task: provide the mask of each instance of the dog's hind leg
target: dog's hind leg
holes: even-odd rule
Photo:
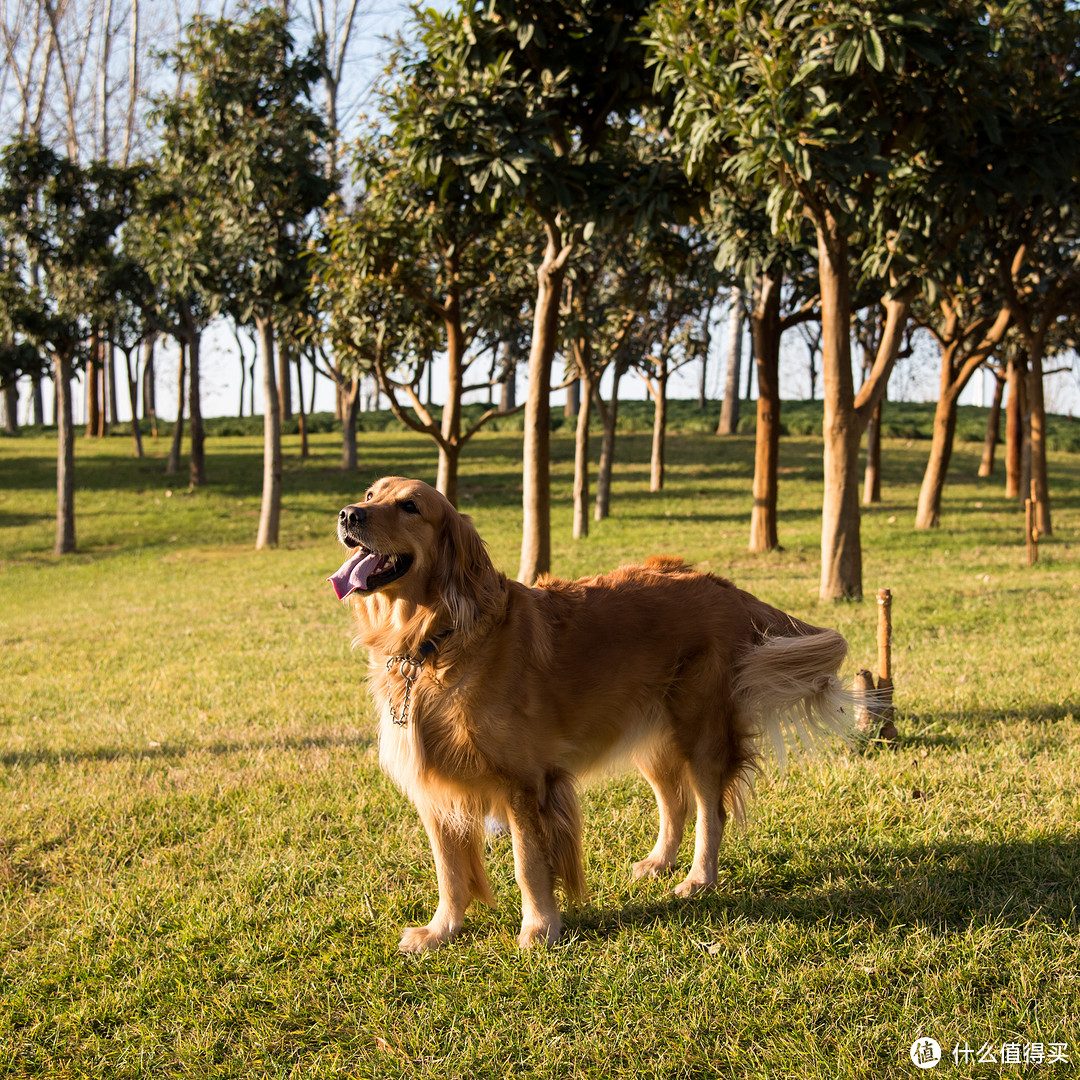
[[[697,810],[694,859],[688,877],[675,888],[676,895],[688,897],[716,885],[719,849],[730,812],[741,821],[757,760],[753,739],[734,706],[719,710],[719,722],[714,722],[711,736],[701,737],[691,752],[687,767],[689,782],[696,800]]]
[[[462,928],[465,912],[472,899],[477,898],[491,904],[493,899],[481,856],[480,821],[463,821],[454,816],[446,816],[431,808],[426,808],[421,813],[429,838],[435,862],[439,894],[438,908],[427,926],[406,928],[399,944],[400,951],[408,953],[424,952],[438,947],[456,936]]]
[[[723,804],[724,786],[714,762],[705,763],[691,761],[689,771],[690,783],[696,800],[697,810],[695,830],[695,849],[693,862],[689,875],[673,890],[679,897],[689,897],[716,884],[718,855],[727,819],[727,812]]]
[[[725,724],[726,738],[720,745],[711,740],[703,740],[695,750],[688,764],[687,772],[697,805],[694,861],[688,876],[674,891],[678,895],[686,898],[715,885],[719,850],[729,815],[733,814],[738,821],[743,819],[758,759],[752,738],[736,714],[732,724]]]
[[[635,758],[636,763],[655,793],[659,814],[659,830],[655,846],[644,859],[634,864],[631,875],[634,880],[662,874],[674,868],[683,836],[687,811],[686,772],[684,763],[672,752],[656,748],[650,752]]]
[[[537,791],[523,788],[512,791],[507,801],[509,822],[512,836],[516,879],[522,895],[522,924],[517,943],[524,949],[538,943],[554,943],[561,932],[562,920],[554,895],[557,853],[552,850],[550,824],[544,821],[544,810]]]

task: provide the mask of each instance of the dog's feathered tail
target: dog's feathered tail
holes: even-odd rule
[[[787,762],[787,734],[793,734],[801,747],[812,750],[819,737],[835,735],[848,742],[853,737],[856,694],[841,683],[837,672],[847,653],[847,642],[834,630],[816,628],[784,615],[784,625],[764,628],[757,643],[745,652],[739,662],[735,682],[735,693],[744,712],[773,747],[781,770]]]

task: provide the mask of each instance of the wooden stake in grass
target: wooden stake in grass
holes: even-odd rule
[[[1036,523],[1038,519],[1038,503],[1036,482],[1032,478],[1031,485],[1031,496],[1025,500],[1025,528],[1027,555],[1027,563],[1030,567],[1038,561],[1038,528]]]
[[[878,654],[878,669],[879,675],[877,687],[879,693],[887,692],[889,709],[892,709],[891,649],[892,640],[891,590],[883,588],[877,592],[878,616],[878,630],[877,634]]]

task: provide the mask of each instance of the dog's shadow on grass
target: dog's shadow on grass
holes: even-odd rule
[[[680,927],[705,940],[716,926],[741,921],[750,923],[865,924],[899,933],[927,930],[958,934],[979,923],[1010,930],[1029,928],[1033,921],[1075,933],[1080,921],[1080,830],[1072,834],[1037,839],[998,842],[954,841],[936,846],[902,843],[891,846],[824,847],[820,850],[770,851],[767,867],[722,867],[719,887],[685,901],[672,895],[636,899],[633,895],[620,907],[580,907],[566,919],[572,933],[584,939],[603,940],[659,924]]]

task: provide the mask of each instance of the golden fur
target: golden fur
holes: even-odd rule
[[[438,947],[458,933],[471,900],[493,901],[482,859],[484,815],[498,813],[509,822],[522,907],[521,946],[554,941],[563,927],[554,891],[557,882],[571,897],[584,893],[577,779],[622,760],[632,759],[656,792],[660,826],[656,845],[633,869],[634,878],[666,872],[676,864],[687,812],[697,805],[693,865],[675,893],[687,897],[716,883],[718,848],[728,815],[741,819],[766,735],[783,748],[781,723],[788,719],[810,731],[847,726],[843,705],[848,699],[835,675],[847,649],[841,635],[800,622],[720,578],[697,572],[675,558],[658,557],[602,576],[570,582],[544,578],[532,589],[496,571],[475,528],[443,496],[422,482],[392,477],[375,482],[362,502],[341,511],[338,536],[355,550],[412,558],[408,571],[386,585],[352,593],[359,643],[369,651],[372,691],[379,711],[380,762],[417,807],[432,844],[439,889],[439,906],[427,926],[406,929],[399,947],[410,952]],[[401,663],[406,656],[420,662],[403,724],[406,689]]]

